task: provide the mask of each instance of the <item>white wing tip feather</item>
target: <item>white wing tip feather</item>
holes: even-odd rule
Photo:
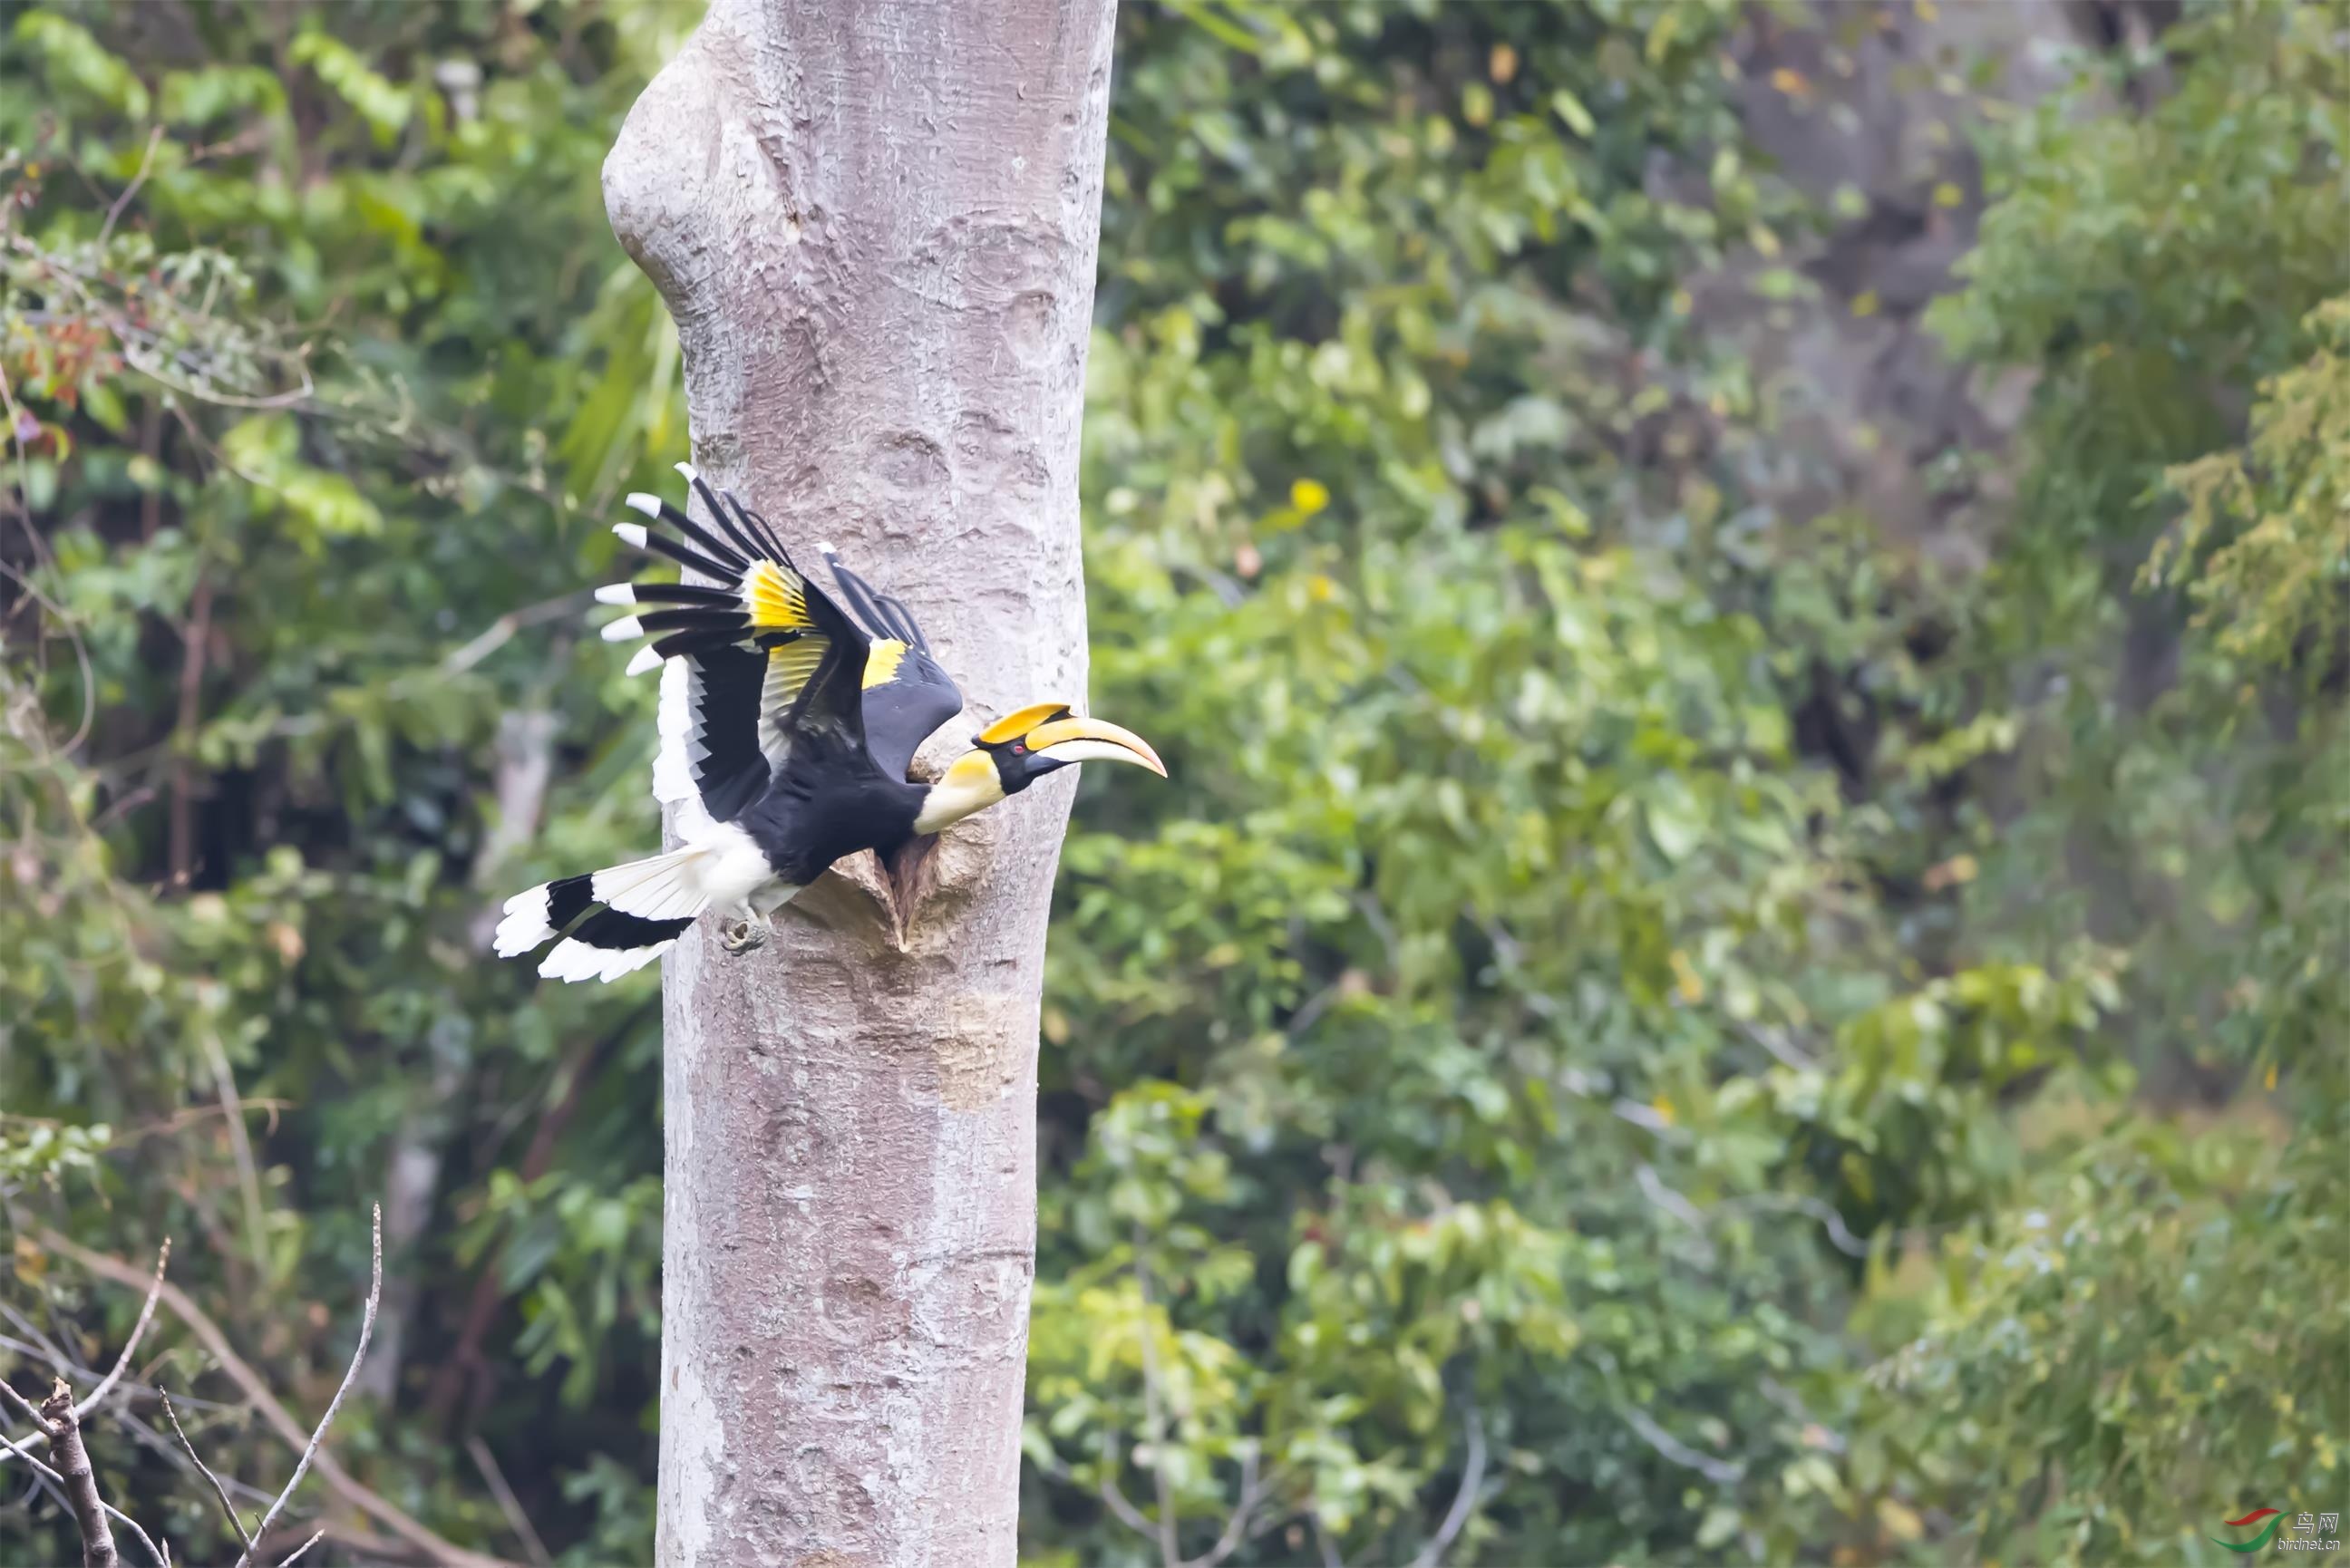
[[[629,676],[637,676],[664,662],[663,657],[652,644],[646,644],[634,654],[626,668],[625,674]]]
[[[638,549],[645,549],[649,533],[643,525],[632,523],[621,522],[611,524],[612,532],[625,543]]]
[[[698,472],[694,466],[688,462],[680,462],[674,465],[675,471],[691,484],[698,479]]]
[[[837,554],[834,545],[830,541],[819,542],[816,547],[819,554],[828,560],[834,559]]]
[[[629,493],[625,499],[625,505],[648,516],[657,518],[660,515],[661,504],[657,497],[648,493],[639,492]]]
[[[618,642],[630,639],[643,635],[644,629],[640,620],[636,616],[629,616],[614,621],[603,628],[600,634],[603,639],[608,642]]]
[[[612,606],[633,606],[636,602],[633,584],[621,582],[598,587],[593,595],[596,603]]]

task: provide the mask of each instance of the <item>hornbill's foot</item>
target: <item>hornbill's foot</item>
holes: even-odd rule
[[[769,939],[771,928],[764,918],[750,917],[728,920],[721,926],[721,940],[723,948],[729,953],[737,955],[764,947]]]

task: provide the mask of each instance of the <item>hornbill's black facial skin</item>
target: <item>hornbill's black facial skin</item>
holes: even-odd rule
[[[1073,763],[1076,759],[1031,750],[1024,739],[991,745],[982,742],[980,747],[991,755],[1006,797],[1018,794],[1037,779]]]

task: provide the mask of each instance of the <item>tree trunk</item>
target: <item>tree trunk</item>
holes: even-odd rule
[[[1032,700],[1082,700],[1086,666],[1076,489],[1083,379],[1095,268],[1115,0],[716,0],[699,31],[638,102],[604,170],[611,224],[679,322],[697,464],[765,513],[807,563],[820,539],[913,607],[969,704],[933,748],[961,750],[980,721]],[[1014,1563],[1027,1314],[1034,1263],[1034,1086],[1041,969],[1050,888],[1074,784],[1066,773],[951,830],[928,856],[886,869],[859,856],[780,911],[770,947],[737,960],[698,929],[666,960],[666,1225],[658,1555],[663,1564],[979,1565]]]

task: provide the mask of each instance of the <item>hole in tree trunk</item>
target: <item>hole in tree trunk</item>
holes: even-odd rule
[[[935,884],[936,869],[934,861],[938,840],[934,835],[914,837],[879,858],[889,892],[892,916],[900,935],[911,926],[918,904]]]

